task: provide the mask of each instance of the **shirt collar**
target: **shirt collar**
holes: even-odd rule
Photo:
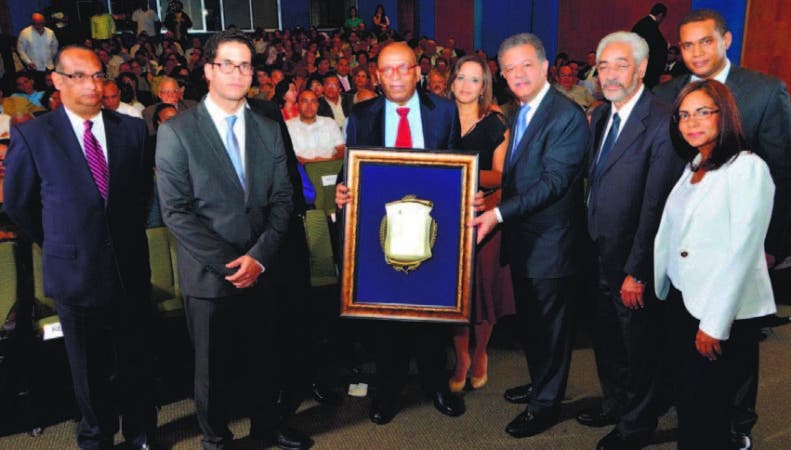
[[[543,87],[538,93],[530,102],[526,103],[529,106],[529,111],[535,111],[542,101],[551,87],[551,85],[547,80]],[[524,107],[525,103],[521,102],[519,103]]]
[[[96,127],[98,123],[103,125],[103,119],[101,110],[94,116],[88,119],[84,119],[68,108],[64,104],[64,109],[70,122],[75,130],[80,130],[84,129],[84,124],[85,120],[89,120],[93,123],[92,128]]]
[[[712,78],[721,83],[725,84],[731,68],[731,64],[728,58],[726,58],[726,63],[724,68],[718,73]],[[702,79],[701,78],[693,74],[690,79],[690,82],[698,81]]]
[[[413,111],[419,111],[420,104],[419,97],[418,93],[416,88],[413,94],[407,102],[402,106],[386,98],[386,105],[389,110],[394,111],[398,108],[405,107],[410,108],[410,112]]]
[[[645,88],[645,84],[641,84],[640,88],[635,93],[621,108],[616,111],[614,103],[612,106],[610,113],[610,118],[612,118],[616,112],[618,113],[621,123],[625,123],[635,106],[637,102],[642,95]]]
[[[223,123],[229,115],[233,115],[237,117],[237,120],[243,119],[244,115],[243,113],[245,108],[248,107],[246,100],[243,103],[233,114],[229,114],[217,105],[212,99],[210,95],[206,95],[205,100],[205,104],[208,112],[214,123]]]

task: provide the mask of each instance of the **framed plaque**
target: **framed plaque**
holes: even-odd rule
[[[478,154],[431,151],[394,150],[378,148],[348,148],[346,158],[346,182],[353,200],[345,206],[341,299],[341,316],[414,321],[469,322],[475,241],[474,230],[467,225],[474,215],[471,205],[478,185]]]

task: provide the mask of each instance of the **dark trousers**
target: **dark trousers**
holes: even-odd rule
[[[77,429],[77,439],[79,447],[86,450],[113,448],[113,436],[119,430],[118,417],[120,412],[123,427],[122,432],[127,444],[140,445],[153,438],[156,427],[156,414],[153,398],[153,382],[150,334],[152,327],[151,307],[148,298],[119,298],[114,299],[112,306],[100,307],[81,307],[56,302],[56,308],[63,332],[73,383],[75,397],[82,417]]]
[[[375,323],[377,338],[376,347],[377,395],[396,395],[406,383],[409,369],[410,357],[414,353],[417,363],[422,387],[428,394],[447,389],[448,374],[446,370],[447,356],[446,347],[450,339],[450,326],[443,324],[394,322],[390,321],[380,321]]]
[[[618,419],[617,429],[624,436],[649,433],[656,428],[657,420],[654,402],[656,391],[656,373],[657,369],[655,303],[650,286],[646,286],[643,297],[646,307],[634,310],[625,307],[619,291],[626,276],[623,272],[608,269],[599,263],[596,297],[592,321],[594,347],[598,373],[604,395],[602,406],[604,412]]]
[[[695,346],[695,339],[699,326],[699,320],[690,315],[683,303],[681,293],[672,287],[668,299],[674,331],[673,336],[675,385],[678,420],[678,446],[679,450],[692,449],[730,449],[730,418],[732,414],[730,407],[735,394],[742,384],[744,373],[757,370],[759,353],[759,326],[756,319],[734,320],[729,339],[720,342],[722,353],[714,362],[699,354]]]
[[[277,416],[275,409],[276,397],[276,369],[272,363],[277,360],[271,317],[262,306],[271,300],[271,295],[267,296],[260,284],[241,295],[206,299],[185,296],[185,308],[187,324],[195,350],[194,397],[197,417],[203,436],[202,444],[205,449],[226,449],[234,438],[227,425],[237,401],[243,394],[247,400],[251,426],[250,434],[254,435],[276,426]]]
[[[528,278],[521,274],[512,271],[516,304],[517,318],[521,332],[520,338],[526,358],[531,381],[533,385],[533,391],[528,401],[528,409],[534,413],[555,410],[559,407],[565,392],[569,370],[572,345],[571,320],[570,307],[574,292],[574,277],[543,279]]]

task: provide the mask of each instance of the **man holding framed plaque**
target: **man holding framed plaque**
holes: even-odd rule
[[[448,100],[416,90],[419,73],[414,52],[404,42],[390,43],[382,49],[378,58],[378,73],[385,95],[356,105],[348,118],[346,134],[347,146],[367,146],[416,149],[457,149],[460,139],[460,126],[455,104]],[[388,423],[397,414],[397,403],[400,392],[406,381],[409,365],[410,353],[414,353],[417,360],[423,389],[431,395],[436,409],[449,416],[458,416],[466,412],[463,399],[448,391],[445,372],[446,346],[450,336],[449,325],[442,324],[383,321],[376,324],[376,365],[377,369],[376,392],[370,412],[371,421],[380,425]],[[337,184],[336,201],[339,209],[351,201],[349,190],[344,184]]]
[[[549,85],[546,79],[548,65],[543,44],[535,35],[525,33],[508,37],[500,46],[498,56],[503,75],[520,104],[513,125],[503,176],[503,191],[500,205],[487,211],[473,220],[471,225],[477,228],[479,242],[499,223],[503,223],[502,254],[510,264],[522,343],[527,360],[531,383],[506,390],[505,399],[513,403],[526,403],[528,407],[507,426],[506,432],[517,438],[535,435],[557,423],[560,404],[565,391],[569,368],[572,343],[570,312],[574,284],[572,279],[578,272],[577,252],[583,232],[582,173],[588,137],[586,117],[579,107]]]

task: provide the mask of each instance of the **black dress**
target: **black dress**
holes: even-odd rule
[[[474,287],[474,298],[472,312],[472,323],[478,323],[486,321],[493,325],[499,317],[515,314],[515,307],[513,289],[509,267],[501,265],[500,260],[501,230],[497,228],[477,248],[476,257]],[[461,139],[461,150],[476,151],[479,155],[479,170],[492,170],[494,151],[504,141],[504,134],[507,129],[503,115],[493,111],[477,122]]]

